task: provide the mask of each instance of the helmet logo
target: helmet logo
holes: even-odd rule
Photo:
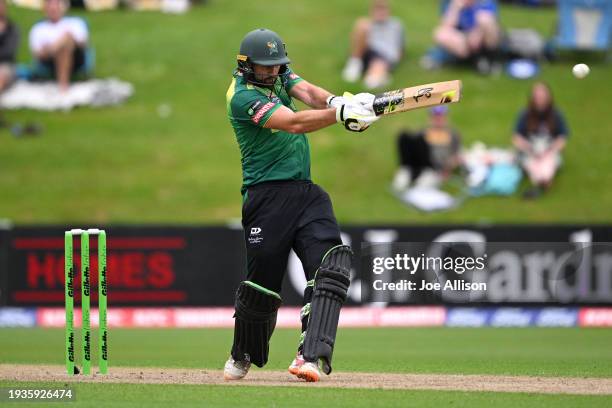
[[[274,41],[270,41],[266,43],[269,49],[269,55],[278,54],[277,43]]]

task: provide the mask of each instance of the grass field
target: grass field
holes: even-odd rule
[[[539,407],[544,406],[567,407],[595,407],[606,406],[612,399],[604,396],[551,395],[514,393],[475,393],[440,391],[406,391],[335,389],[319,389],[315,391],[303,388],[289,387],[233,387],[198,385],[157,385],[111,384],[80,384],[74,386],[77,403],[68,405],[83,407],[105,407],[109,406],[142,407],[145,402],[147,407],[227,407],[246,406],[269,407],[310,407],[314,406],[337,407],[438,407],[442,406],[465,407]],[[39,388],[43,386],[52,387],[53,383],[13,383],[0,381],[0,386],[5,387],[15,386]],[[18,407],[41,407],[42,402],[29,403],[19,403]],[[55,402],[48,406],[56,406]]]
[[[523,375],[591,377],[612,377],[612,330],[582,329],[445,329],[435,328],[399,329],[342,329],[335,357],[340,371]],[[204,368],[221,368],[231,345],[232,331],[223,329],[194,330],[124,329],[113,329],[109,340],[111,353],[110,364],[117,366],[138,366]],[[11,350],[0,357],[2,363],[63,364],[63,330],[47,329],[1,329],[0,350]],[[273,370],[284,370],[293,357],[297,341],[297,330],[279,329],[272,339],[270,360],[266,368]]]
[[[587,377],[612,378],[612,331],[580,329],[474,329],[415,328],[411,329],[341,329],[334,358],[336,371],[373,372],[514,375],[553,377]],[[257,406],[312,406],[313,401],[325,401],[325,406],[478,406],[606,406],[612,402],[612,396],[554,395],[519,393],[363,389],[309,389],[293,387],[235,387],[204,385],[163,385],[82,383],[75,385],[79,406],[102,406],[107,405],[140,406],[146,400],[148,406],[165,406],[170,403],[194,406],[234,406],[242,402]],[[135,367],[171,367],[207,369],[221,369],[231,341],[231,331],[226,329],[206,330],[130,330],[113,329],[110,338],[110,373],[116,366]],[[63,329],[1,329],[0,334],[0,364],[63,364]],[[297,334],[295,330],[276,331],[272,341],[270,360],[266,370],[285,370],[292,357]],[[0,386],[51,386],[53,383],[22,383],[2,379]]]
[[[339,73],[346,57],[349,30],[355,18],[367,11],[366,5],[350,7],[342,0],[291,1],[280,7],[262,7],[258,2],[210,1],[183,16],[118,11],[87,14],[97,55],[97,76],[116,76],[135,84],[136,94],[125,106],[105,109],[80,109],[71,113],[5,112],[7,121],[39,120],[46,129],[41,138],[24,140],[11,138],[6,130],[0,130],[0,217],[19,223],[95,222],[100,223],[221,223],[240,216],[240,164],[237,146],[225,115],[225,95],[240,40],[245,32],[262,25],[278,31],[287,43],[294,70],[311,81],[340,94],[343,90],[359,91],[359,86],[348,86],[341,81]],[[426,216],[403,206],[386,191],[395,167],[394,138],[399,129],[424,125],[427,113],[417,112],[384,119],[365,134],[349,134],[337,126],[312,134],[313,178],[332,194],[338,219],[342,222],[377,223],[500,222],[519,223],[542,222],[611,222],[612,166],[610,159],[612,120],[608,112],[612,89],[606,85],[612,73],[612,66],[595,62],[589,79],[577,81],[570,76],[571,61],[543,65],[541,77],[553,85],[559,106],[565,111],[572,131],[562,174],[552,191],[541,200],[525,204],[518,197],[473,199],[457,211]],[[508,145],[515,116],[524,103],[530,83],[505,78],[484,78],[466,70],[422,71],[416,62],[431,44],[431,30],[437,19],[437,1],[394,1],[394,12],[407,24],[407,60],[398,67],[391,87],[458,78],[464,81],[464,101],[452,109],[452,118],[468,145],[477,140],[500,146]],[[505,27],[533,26],[544,35],[549,35],[555,22],[554,9],[536,10],[503,6],[502,20]],[[27,62],[27,29],[41,16],[36,12],[13,8],[9,11],[24,31],[20,59]],[[166,120],[156,114],[159,104],[170,104],[173,114]]]
[[[79,384],[74,386],[77,403],[68,406],[91,407],[121,406],[126,407],[142,407],[145,402],[147,407],[228,407],[245,406],[268,407],[310,407],[314,406],[337,407],[438,407],[442,406],[465,407],[540,407],[544,406],[567,407],[600,407],[608,405],[612,399],[605,396],[550,395],[514,393],[477,393],[438,391],[405,391],[338,389],[319,389],[315,391],[303,388],[289,387],[233,387],[198,385],[163,385],[105,384]],[[53,383],[14,383],[0,381],[2,387],[52,387]],[[43,403],[19,403],[18,407],[41,407]],[[56,406],[55,402],[48,406]]]

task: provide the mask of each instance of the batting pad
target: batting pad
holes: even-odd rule
[[[258,367],[262,367],[267,363],[269,352],[269,341],[276,325],[277,312],[282,302],[280,295],[250,281],[245,281],[240,284],[236,294],[235,309],[235,320],[234,341],[231,354],[234,359],[239,361],[247,358]]]
[[[340,245],[333,248],[325,255],[321,265],[315,276],[314,290],[311,305],[310,316],[304,342],[303,354],[306,361],[316,361],[321,360],[323,373],[330,374],[332,370],[331,364],[341,306],[346,299],[350,281],[350,275],[352,251],[348,246]]]

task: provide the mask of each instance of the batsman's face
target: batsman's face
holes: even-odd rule
[[[260,82],[272,85],[274,84],[279,73],[280,69],[280,65],[268,66],[264,66],[255,64],[253,65],[255,79]]]

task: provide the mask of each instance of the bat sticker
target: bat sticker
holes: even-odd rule
[[[456,91],[452,90],[454,91],[450,91],[443,94],[440,103],[442,104],[451,103],[456,94]]]
[[[383,93],[376,96],[373,102],[373,107],[374,111],[377,116],[390,113],[396,110],[396,108],[403,106],[404,102],[404,95],[403,90],[396,90]]]
[[[433,87],[429,87],[427,88],[423,88],[418,90],[416,95],[413,97],[416,103],[418,103],[420,98],[425,97],[428,99],[431,97],[431,92],[432,92],[434,88]]]

